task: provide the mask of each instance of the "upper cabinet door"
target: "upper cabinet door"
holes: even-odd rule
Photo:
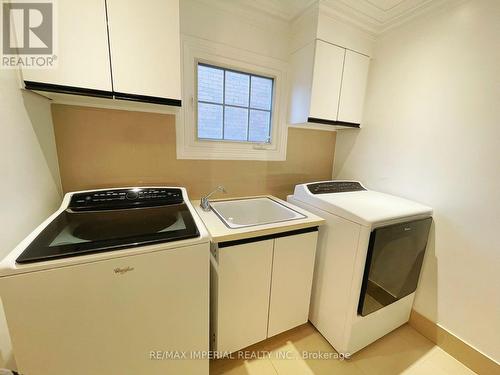
[[[37,83],[68,86],[74,88],[81,88],[93,90],[100,90],[112,92],[109,56],[107,38],[106,13],[104,0],[66,0],[57,2],[54,10],[58,13],[56,19],[58,23],[58,27],[54,36],[55,40],[57,61],[57,69],[23,69],[23,80]]]
[[[337,117],[344,59],[346,49],[318,40],[316,40],[316,46],[311,94],[311,99],[309,117],[317,119],[336,121]]]
[[[108,21],[113,81],[113,88],[117,97],[131,97],[139,95],[173,100],[172,104],[180,105],[181,94],[180,69],[179,0],[150,0],[146,1],[128,0],[107,0]]]
[[[348,122],[356,124],[361,124],[367,79],[369,64],[369,57],[349,50],[346,51],[343,75],[338,116],[338,121]]]

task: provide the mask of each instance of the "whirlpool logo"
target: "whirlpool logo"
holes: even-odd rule
[[[7,68],[13,68],[17,67],[28,68],[54,68],[57,60],[55,52],[55,18],[54,5],[52,1],[28,2],[20,1],[4,2],[2,4],[2,67]]]
[[[114,269],[114,273],[120,275],[122,275],[132,271],[136,268],[128,266],[126,267],[121,267],[123,268],[118,267]]]

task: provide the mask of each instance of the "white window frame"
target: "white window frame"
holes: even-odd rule
[[[183,92],[182,103],[182,109],[178,114],[176,120],[176,131],[177,159],[211,159],[234,160],[286,160],[287,131],[286,122],[286,97],[287,73],[288,66],[286,62],[222,44],[187,36],[182,36],[182,54],[183,58],[182,71]],[[197,104],[196,92],[197,88],[197,67],[199,62],[252,74],[273,78],[274,80],[271,122],[271,143],[261,143],[221,140],[206,140],[197,138],[197,118],[196,114]]]

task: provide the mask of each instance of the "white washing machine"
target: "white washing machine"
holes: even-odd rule
[[[0,291],[19,371],[24,375],[61,375],[118,374],[123,375],[208,374],[209,324],[209,236],[191,204],[184,188],[150,187],[107,189],[67,193],[60,208],[14,249],[0,264]]]
[[[339,353],[353,354],[408,321],[412,307],[432,220],[432,208],[399,197],[368,190],[358,182],[335,180],[297,185],[293,195],[288,197],[288,201],[326,219],[326,224],[320,227],[319,234],[309,320]]]

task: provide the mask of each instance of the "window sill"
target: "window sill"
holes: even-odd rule
[[[190,141],[186,139],[188,135],[182,119],[183,113],[176,114],[177,152],[177,159],[217,160],[239,160],[282,161],[286,160],[286,154],[275,145],[269,144],[229,142],[225,141],[220,142],[214,141],[200,141],[196,140]],[[286,136],[284,142],[286,146]]]

